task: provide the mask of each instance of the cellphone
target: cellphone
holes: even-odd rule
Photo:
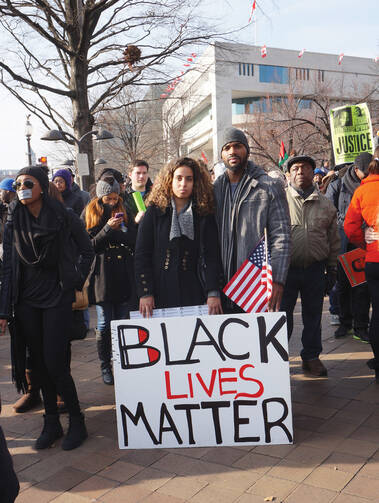
[[[116,218],[123,218],[124,216],[125,215],[121,212],[117,213],[113,216]]]

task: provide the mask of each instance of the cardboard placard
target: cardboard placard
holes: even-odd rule
[[[357,286],[366,282],[365,271],[365,259],[366,251],[360,248],[358,248],[344,254],[337,256],[352,287]]]
[[[359,154],[363,152],[373,153],[373,140],[371,120],[369,109],[366,103],[361,103],[357,105],[346,105],[336,108],[330,110],[330,120],[334,155],[336,165],[347,163],[352,163]]]
[[[286,320],[284,312],[274,313],[219,315],[215,316],[203,315],[180,317],[124,320],[111,321],[118,435],[120,448],[159,448],[272,444],[291,444],[293,438]]]

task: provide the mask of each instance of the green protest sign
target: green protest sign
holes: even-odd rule
[[[353,162],[358,155],[363,152],[373,153],[373,142],[371,121],[369,109],[366,103],[362,103],[357,105],[346,105],[336,108],[330,110],[330,120],[334,155],[336,165]]]

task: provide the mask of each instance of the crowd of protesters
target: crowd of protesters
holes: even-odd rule
[[[97,315],[96,342],[103,383],[113,385],[110,324],[112,320],[128,318],[130,311],[139,310],[142,316],[151,317],[154,308],[207,304],[209,314],[239,313],[243,310],[223,294],[222,289],[235,274],[265,233],[271,259],[273,282],[268,309],[286,311],[289,338],[292,334],[294,308],[300,292],[303,325],[301,358],[304,372],[315,377],[326,377],[327,369],[321,361],[321,319],[325,293],[330,293],[332,321],[339,324],[334,337],[345,337],[353,328],[355,337],[371,344],[374,357],[368,363],[379,383],[379,153],[359,155],[354,163],[328,175],[328,164],[318,169],[312,156],[294,154],[286,162],[286,177],[276,172],[268,173],[249,159],[249,144],[242,130],[228,128],[224,133],[220,155],[221,160],[210,173],[203,163],[187,157],[172,161],[160,171],[153,184],[149,177],[149,164],[139,159],[128,170],[129,186],[118,170],[105,168],[88,194],[79,188],[70,169],[55,170],[50,184],[46,171],[36,165],[21,169],[14,178],[1,181],[0,233],[3,249],[0,300],[0,330],[3,335],[8,324],[11,337],[12,376],[18,390],[25,394],[15,406],[16,412],[25,412],[40,402],[41,389],[45,412],[42,430],[34,445],[37,450],[50,447],[64,434],[59,418],[58,403],[62,402],[69,415],[69,427],[61,445],[66,451],[79,447],[87,437],[85,422],[70,369],[72,331],[74,326],[73,303],[81,292],[88,291],[89,303],[95,305]],[[352,289],[336,257],[357,247],[367,249],[365,270],[368,283]],[[8,455],[0,430],[0,468]],[[85,302],[80,320],[89,329],[89,317]],[[137,191],[146,205],[146,211],[138,207],[134,196]],[[369,320],[370,302],[372,306],[371,324]]]

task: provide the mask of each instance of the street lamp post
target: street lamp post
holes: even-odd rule
[[[31,143],[30,143],[32,132],[32,126],[29,119],[30,119],[30,115],[25,116],[27,117],[25,129],[25,134],[27,142],[27,147],[28,165],[31,166],[32,164],[32,158]]]
[[[103,140],[110,139],[114,138],[113,134],[108,131],[104,129],[100,128],[99,130],[91,130],[84,134],[81,138],[77,139],[75,136],[68,132],[60,130],[50,130],[41,137],[41,140],[52,141],[64,141],[68,143],[70,137],[76,145],[78,150],[77,159],[77,167],[78,171],[80,171],[78,167],[79,154],[81,157],[81,162],[83,162],[83,156],[87,155],[81,153],[81,146],[86,139],[91,136],[94,135],[96,140]],[[83,182],[82,177],[84,174],[83,170],[81,175],[79,172],[80,185],[83,190]],[[86,159],[87,170],[88,172],[88,158]]]

